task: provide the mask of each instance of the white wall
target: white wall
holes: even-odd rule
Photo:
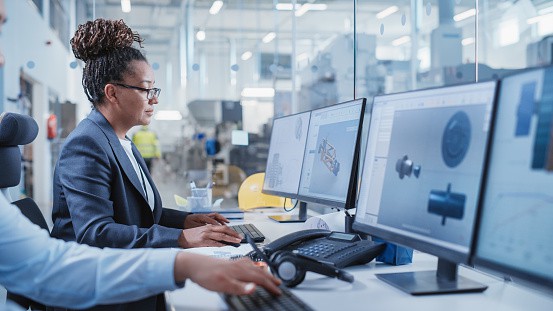
[[[20,92],[19,79],[21,71],[26,79],[33,81],[34,85],[33,94],[33,116],[39,125],[39,134],[33,145],[34,199],[41,208],[48,222],[50,218],[52,202],[52,176],[50,142],[46,138],[46,121],[48,114],[48,89],[58,94],[60,101],[70,100],[79,104],[79,116],[82,117],[84,113],[90,106],[83,94],[80,82],[80,69],[70,69],[69,65],[74,59],[66,41],[62,43],[55,33],[50,29],[48,20],[42,17],[31,1],[9,0],[5,3],[9,21],[3,28],[2,36],[0,36],[1,44],[6,60],[3,83],[5,97],[16,98]],[[22,112],[18,106],[9,102],[4,97],[4,110],[15,112]],[[44,16],[49,17],[48,10],[49,1],[44,1]],[[35,64],[34,68],[28,68],[27,63],[32,60]],[[71,0],[73,5],[75,0]]]

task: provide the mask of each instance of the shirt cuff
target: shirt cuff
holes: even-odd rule
[[[175,249],[171,249],[151,249],[149,253],[148,268],[148,284],[154,288],[158,288],[162,291],[167,290],[175,290],[184,287],[185,281],[176,283],[174,277],[174,267],[176,256],[179,251]]]

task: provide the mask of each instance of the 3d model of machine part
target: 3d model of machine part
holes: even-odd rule
[[[406,155],[402,158],[398,159],[396,163],[396,168],[395,168],[399,175],[400,179],[402,179],[406,176],[410,177],[412,173],[417,179],[419,177],[421,170],[421,166],[419,165],[414,165],[413,161],[409,159],[407,155]]]
[[[336,150],[333,145],[329,144],[325,137],[320,144],[318,150],[319,155],[320,153],[320,159],[331,172],[332,172],[336,177],[340,169],[340,164],[336,158]]]
[[[452,168],[460,164],[463,160],[470,146],[471,134],[471,124],[468,116],[464,111],[459,111],[450,118],[444,130],[442,140],[442,156],[444,161],[447,166]]]
[[[448,217],[458,219],[462,219],[464,215],[464,211],[466,198],[466,195],[461,193],[451,193],[451,183],[448,183],[447,189],[446,191],[438,190],[431,190],[429,197],[428,204],[428,213],[436,214],[443,217],[441,224],[445,226],[447,216]]]

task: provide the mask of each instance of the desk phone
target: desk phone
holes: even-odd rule
[[[316,229],[309,229],[291,233],[266,245],[262,250],[269,256],[278,250],[288,250],[299,256],[315,261],[333,266],[337,268],[342,268],[353,265],[360,265],[368,263],[381,253],[385,249],[385,244],[361,239],[359,235],[355,234]],[[253,253],[249,255],[255,260],[258,260]]]

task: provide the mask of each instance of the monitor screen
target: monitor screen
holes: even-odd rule
[[[337,207],[344,207],[348,196],[352,190],[356,173],[360,135],[366,99],[362,98],[312,111],[302,168],[298,196],[300,200],[325,204]]]
[[[273,123],[263,189],[264,193],[293,198],[297,196],[301,170],[311,111],[298,114],[291,115],[275,119]]]
[[[373,107],[355,220],[353,225],[356,230],[435,255],[451,264],[468,263],[469,258],[478,199],[496,89],[496,81],[482,83],[438,88],[375,97]]]
[[[553,127],[553,67],[549,67],[522,72],[505,78],[501,81],[493,135],[491,141],[486,176],[481,201],[481,212],[478,237],[475,249],[475,264],[495,269],[510,276],[553,290]]]

